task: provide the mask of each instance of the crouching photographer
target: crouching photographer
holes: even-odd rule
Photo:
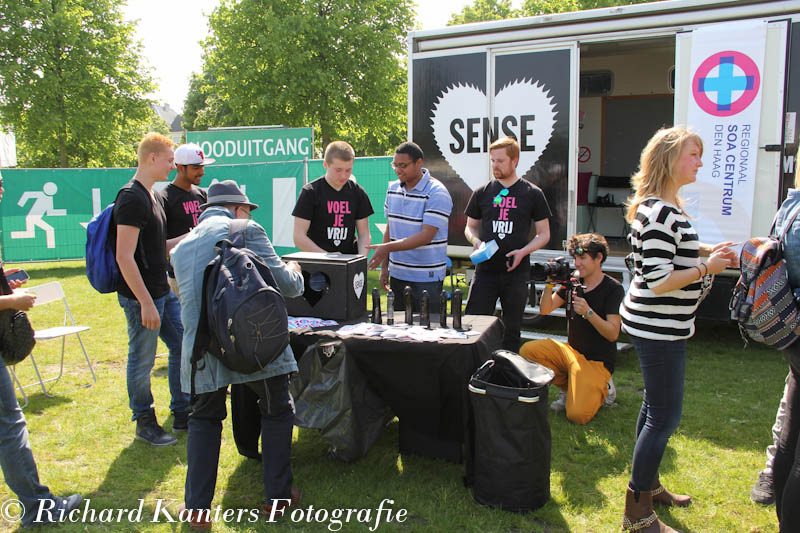
[[[595,234],[581,234],[570,237],[567,250],[574,260],[577,279],[572,276],[567,262],[556,260],[545,265],[539,264],[532,265],[532,279],[536,279],[538,273],[546,274],[547,281],[540,302],[540,314],[545,315],[567,304],[568,344],[548,339],[526,342],[519,353],[527,359],[551,368],[556,374],[553,383],[562,389],[560,396],[550,407],[557,412],[566,409],[566,418],[575,423],[584,424],[591,420],[603,404],[612,405],[616,394],[612,379],[616,358],[616,341],[619,335],[621,321],[619,307],[624,297],[624,291],[620,283],[602,272],[602,265],[608,255],[608,244],[603,236]],[[554,293],[556,282],[559,286]]]

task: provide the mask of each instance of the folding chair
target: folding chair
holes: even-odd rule
[[[91,387],[97,379],[90,360],[79,334],[92,328],[76,325],[70,310],[61,283],[56,281],[29,288],[26,290],[37,295],[34,307],[60,301],[64,304],[64,314],[63,325],[35,331],[35,340],[40,341],[61,338],[62,342],[61,349],[60,368],[57,376],[43,379],[39,371],[33,352],[29,356],[38,380],[38,384],[46,396],[51,397],[56,395],[50,394],[44,383],[59,381],[63,375],[66,337],[74,334],[80,344],[84,358],[92,376],[92,381],[65,392],[65,394],[83,388]],[[33,386],[37,386],[37,382],[22,386],[15,373],[13,367],[8,367],[24,399],[24,407],[28,404],[28,398],[23,389]]]

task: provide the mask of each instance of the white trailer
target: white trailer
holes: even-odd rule
[[[487,146],[495,139],[512,133],[522,145],[518,173],[543,189],[553,212],[549,248],[531,255],[534,262],[563,254],[567,236],[592,230],[607,236],[613,250],[607,269],[623,272],[622,257],[629,251],[622,205],[630,193],[629,179],[638,167],[638,157],[647,140],[659,127],[682,123],[700,132],[706,146],[698,183],[684,189],[689,213],[703,242],[736,241],[767,234],[773,216],[792,183],[798,142],[797,115],[800,110],[800,1],[676,0],[417,31],[409,33],[408,134],[424,149],[426,167],[449,188],[455,204],[450,223],[450,257],[465,258],[472,249],[463,237],[466,204],[472,191],[491,177]],[[738,273],[731,271],[719,277],[711,296],[700,309],[701,316],[727,319],[730,289]]]

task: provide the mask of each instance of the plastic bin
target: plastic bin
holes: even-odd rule
[[[473,374],[468,386],[474,418],[473,477],[472,481],[473,497],[477,503],[516,512],[529,512],[542,506],[550,499],[551,434],[548,415],[548,386],[554,378],[553,371],[542,365],[529,361],[514,352],[499,350]]]

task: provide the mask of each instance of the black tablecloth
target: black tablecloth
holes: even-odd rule
[[[332,328],[296,330],[291,334],[291,345],[296,357],[301,357],[308,347],[321,340],[342,339],[347,349],[347,353],[355,362],[372,388],[391,408],[400,421],[400,451],[458,462],[463,459],[462,449],[469,406],[467,384],[472,374],[501,344],[503,327],[498,318],[489,316],[465,316],[462,323],[481,333],[464,339],[448,339],[437,342],[424,342],[405,339],[392,339],[358,336],[338,337]],[[255,446],[249,440],[258,435],[251,426],[258,423],[257,406],[252,416],[243,415],[243,410],[249,410],[243,401],[237,401],[231,409],[240,411],[233,414],[235,438],[240,451],[253,450]],[[432,327],[438,328],[438,318],[431,316]],[[250,423],[243,423],[244,418],[250,418]],[[241,396],[231,391],[240,400]],[[402,313],[395,313],[397,319]]]

